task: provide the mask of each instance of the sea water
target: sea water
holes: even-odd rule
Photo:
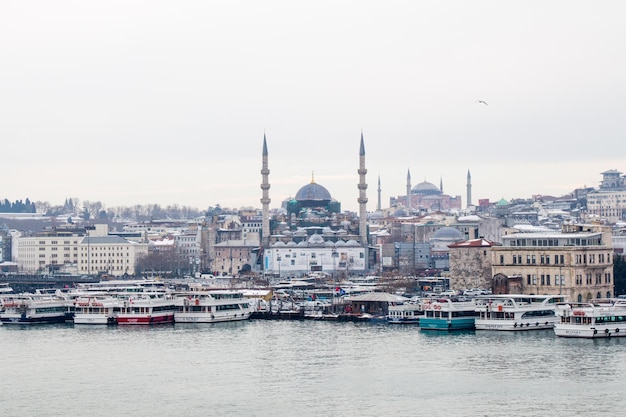
[[[387,324],[251,320],[233,323],[141,326],[83,326],[75,325],[0,326],[0,416],[11,416],[367,416],[622,416],[626,407],[626,340],[619,338],[591,340],[557,338],[551,330],[520,332],[471,331],[455,333],[420,331],[418,327]]]

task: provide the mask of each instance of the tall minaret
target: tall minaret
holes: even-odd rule
[[[441,176],[440,179],[440,190],[443,194],[444,189],[443,188],[443,181]]]
[[[269,175],[270,171],[268,167],[268,153],[265,134],[264,132],[262,156],[262,167],[261,171],[262,177],[262,181],[261,188],[263,192],[260,201],[262,204],[262,246],[266,248],[269,244],[270,231],[269,214],[269,205],[271,201],[269,197],[269,191],[270,187],[269,180]]]
[[[381,212],[381,189],[380,174],[378,177],[378,184],[377,195],[378,199],[377,204],[377,211]]]
[[[407,170],[407,177],[406,192],[406,196],[407,204],[406,202],[407,211],[411,211],[412,207],[411,196],[411,181],[410,170]]]
[[[366,177],[367,170],[365,167],[365,153],[363,133],[361,133],[360,149],[359,156],[359,167],[358,171],[359,177],[359,185],[358,183],[359,196],[358,200],[359,206],[359,232],[361,243],[367,248],[368,241],[367,228],[367,214],[366,205],[368,201],[366,194],[367,185],[365,175]],[[366,252],[366,260],[367,258],[367,250]]]
[[[471,175],[469,170],[468,168],[467,179],[466,191],[467,195],[467,208],[468,208],[472,205],[471,186]]]

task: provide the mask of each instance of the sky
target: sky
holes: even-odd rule
[[[159,204],[197,207],[260,207],[263,135],[268,137],[271,209],[313,180],[324,186],[345,210],[358,211],[359,145],[363,133],[366,153],[368,212],[376,209],[380,176],[382,207],[388,207],[390,196],[405,195],[408,170],[414,186],[424,180],[443,187],[446,194],[461,196],[465,208],[467,172],[471,171],[473,204],[479,199],[528,198],[537,194],[561,196],[581,187],[598,186],[604,170],[626,171],[624,152],[626,101],[626,2],[620,1],[336,1],[297,2],[292,0],[164,1],[20,1],[0,1],[0,133],[3,175],[0,199],[46,201],[56,206],[69,198],[101,202],[107,207]]]

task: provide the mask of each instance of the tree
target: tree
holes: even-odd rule
[[[614,289],[614,293],[616,296],[626,294],[626,261],[623,256],[619,254],[615,254],[613,259],[613,263]]]

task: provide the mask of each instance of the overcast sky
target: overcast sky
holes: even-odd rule
[[[471,171],[473,200],[528,197],[534,194],[562,195],[582,186],[597,186],[605,169],[626,170],[625,146],[626,84],[626,1],[317,1],[313,2],[283,1],[21,1],[0,1],[0,130],[3,178],[0,198],[41,200],[60,205],[67,197],[103,202],[106,207],[141,204],[184,205],[203,209],[220,203],[223,207],[261,206],[261,150],[265,132],[269,151],[271,209],[311,181],[312,174],[348,210],[357,211],[359,146],[361,131],[365,140],[369,211],[376,210],[378,175],[381,179],[383,208],[389,205],[389,196],[405,195],[407,169],[414,185],[425,180],[438,185],[443,179],[444,193],[466,197],[466,174]]]

